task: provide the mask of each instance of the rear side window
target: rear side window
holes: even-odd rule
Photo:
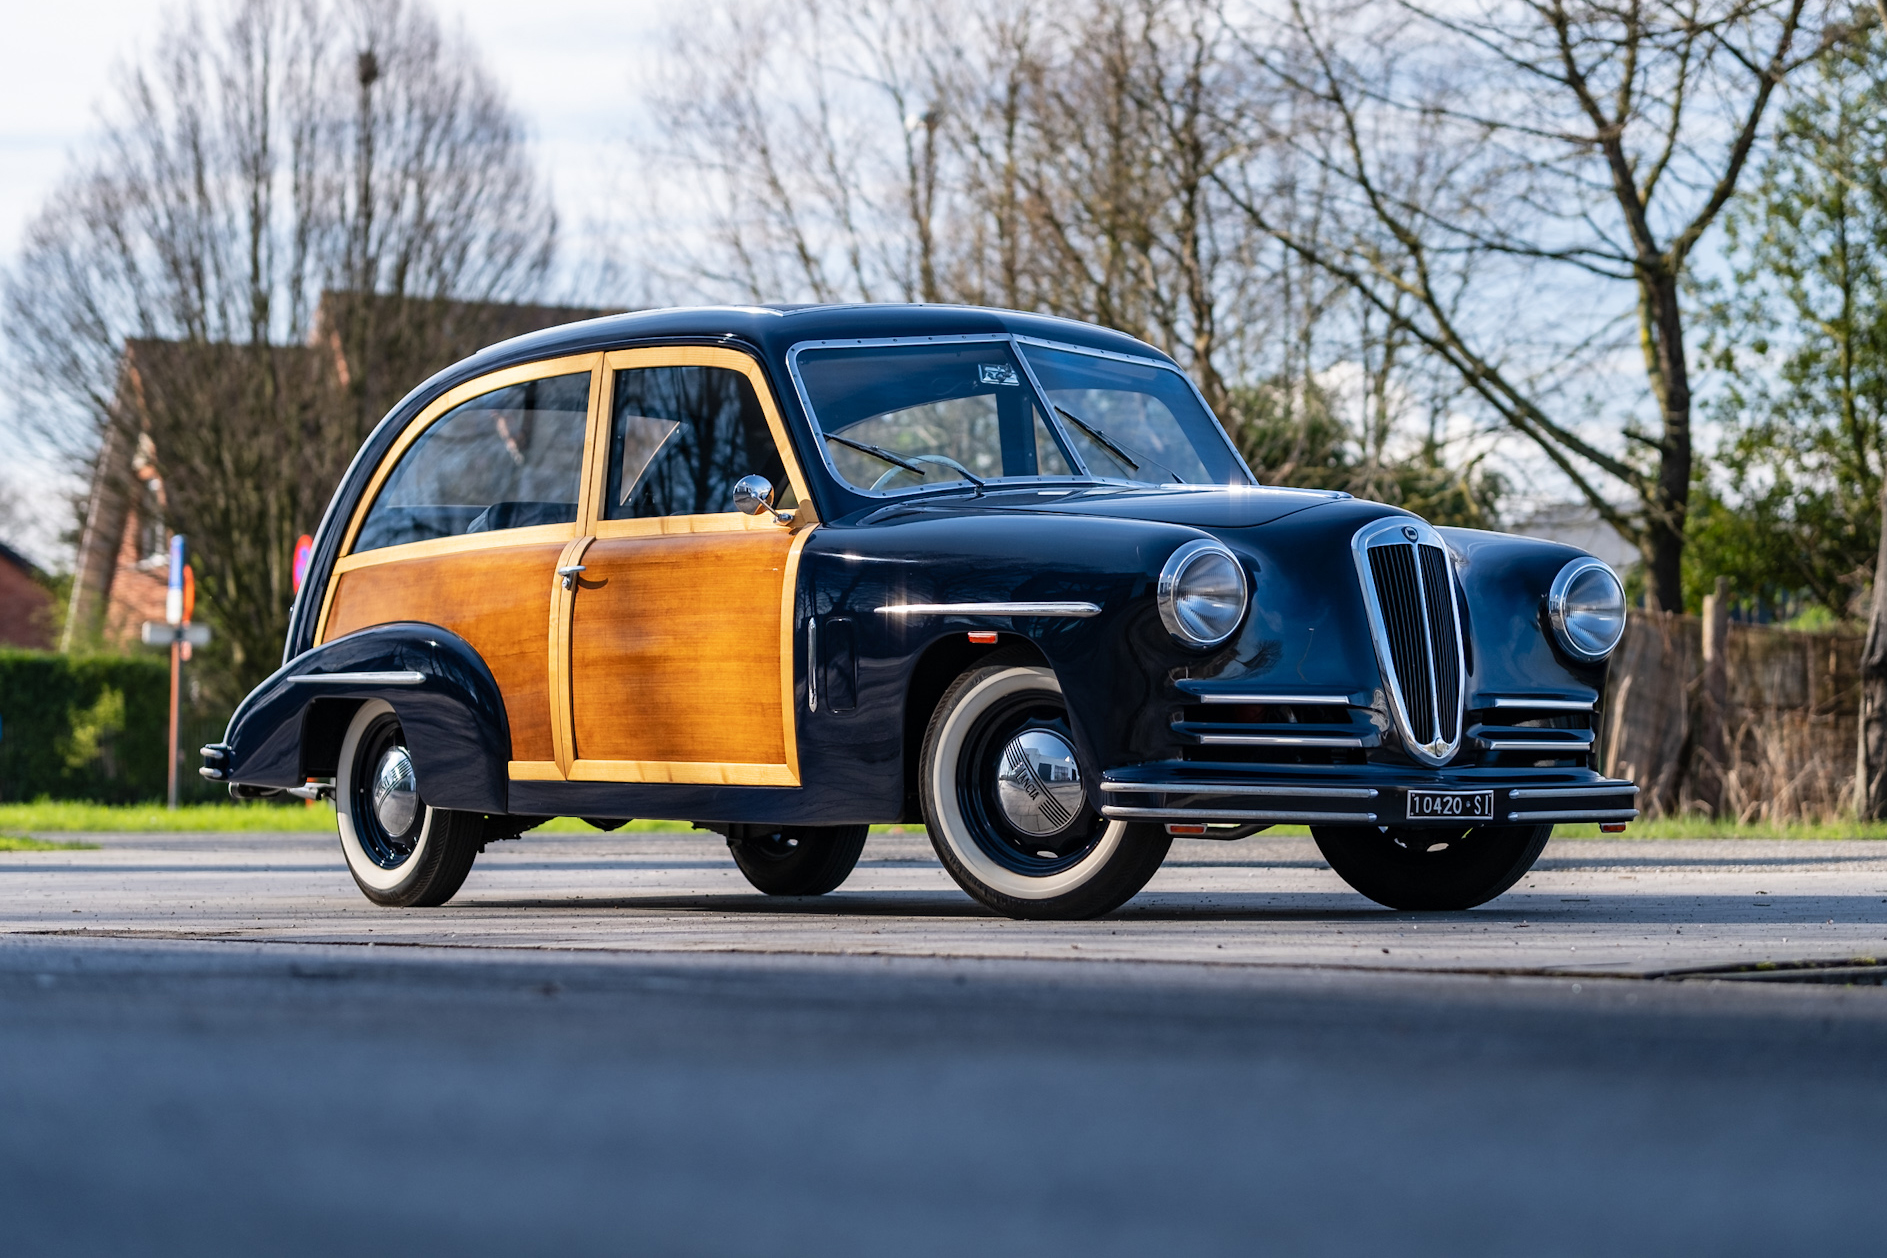
[[[356,541],[355,552],[444,537],[576,521],[591,377],[586,372],[523,382],[492,391],[457,406],[430,425],[404,453],[375,500]]]
[[[619,369],[614,380],[610,447],[602,519],[622,519],[732,512],[734,483],[750,474],[762,475],[775,487],[777,506],[784,510],[795,503],[782,457],[750,379],[740,371],[707,365]]]

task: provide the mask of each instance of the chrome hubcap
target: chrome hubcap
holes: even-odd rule
[[[417,815],[419,806],[414,768],[405,747],[395,746],[383,752],[375,771],[371,799],[376,818],[389,835],[402,835],[410,828]]]
[[[1077,762],[1072,748],[1059,734],[1040,728],[1027,730],[1013,738],[1004,749],[997,782],[997,801],[1007,821],[1017,829],[1033,837],[1049,837],[1067,829],[1081,812],[1084,800]]]

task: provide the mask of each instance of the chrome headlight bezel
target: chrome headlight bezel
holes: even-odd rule
[[[1548,593],[1547,609],[1555,637],[1563,650],[1582,662],[1597,663],[1606,660],[1616,649],[1624,634],[1627,621],[1627,605],[1622,583],[1615,572],[1601,560],[1588,556],[1569,561],[1557,574]],[[1569,601],[1575,584],[1584,574],[1597,571],[1609,580],[1616,593],[1619,612],[1617,629],[1609,641],[1602,644],[1576,624],[1569,613]]]
[[[1175,639],[1189,647],[1207,649],[1221,645],[1232,638],[1243,623],[1250,604],[1250,583],[1244,565],[1233,551],[1218,541],[1199,539],[1182,544],[1167,560],[1159,575],[1155,599],[1163,624]],[[1209,556],[1223,558],[1236,576],[1238,591],[1238,609],[1225,631],[1213,636],[1209,627],[1197,625],[1180,604],[1186,595],[1183,586],[1188,573]]]

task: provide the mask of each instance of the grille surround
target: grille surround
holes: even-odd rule
[[[1467,674],[1464,637],[1456,582],[1448,549],[1436,529],[1413,517],[1389,517],[1364,526],[1352,537],[1352,548],[1371,635],[1395,727],[1410,755],[1426,765],[1441,766],[1455,757],[1463,741]]]

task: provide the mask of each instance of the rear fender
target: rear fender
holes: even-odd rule
[[[233,715],[223,744],[204,749],[205,776],[239,787],[277,790],[335,775],[341,737],[358,704],[370,699],[386,700],[400,720],[426,802],[441,808],[489,813],[504,813],[511,744],[502,696],[490,670],[468,643],[446,629],[421,623],[404,622],[371,627],[322,645],[295,657],[253,691]]]

